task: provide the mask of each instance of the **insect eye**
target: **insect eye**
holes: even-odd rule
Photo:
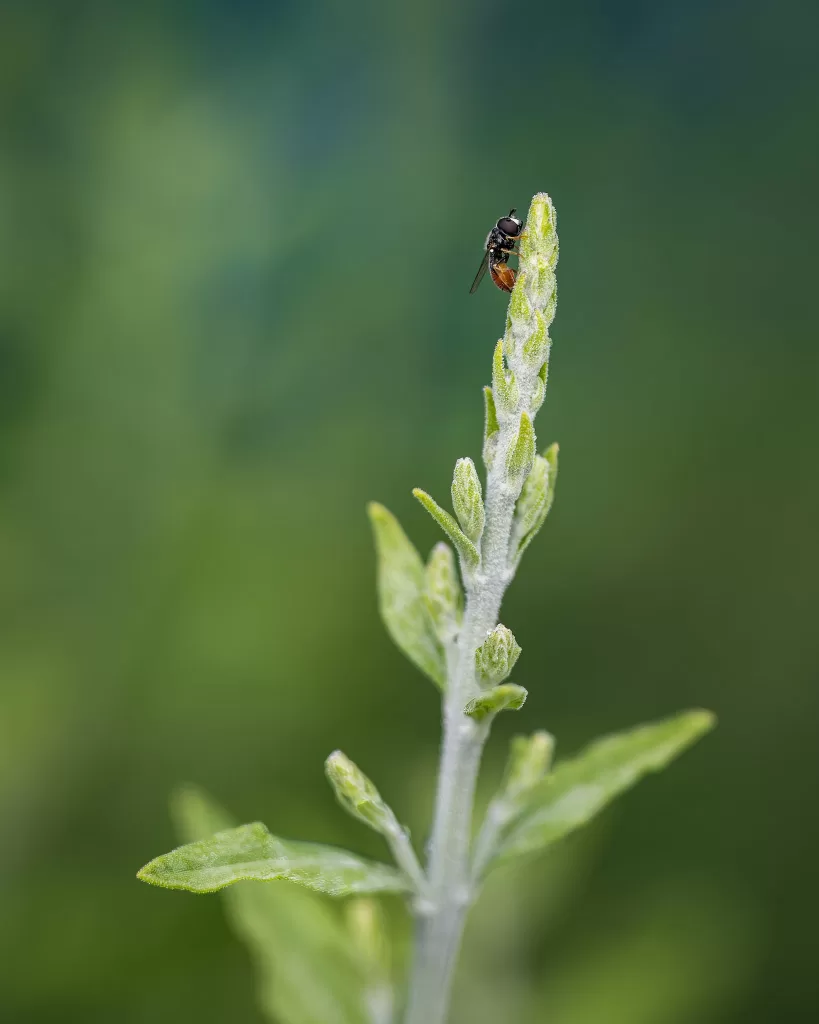
[[[515,220],[509,217],[503,217],[497,223],[498,229],[504,233],[511,236],[519,235],[521,224]]]

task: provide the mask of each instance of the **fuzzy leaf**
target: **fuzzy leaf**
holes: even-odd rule
[[[395,517],[382,504],[370,503],[368,510],[374,533],[378,559],[378,588],[380,612],[388,633],[402,652],[441,689],[445,688],[446,673],[444,653],[425,601],[425,569],[419,554],[406,535]]]
[[[365,860],[347,851],[317,844],[284,840],[272,835],[262,823],[256,822],[219,832],[209,838],[180,847],[151,861],[138,872],[138,879],[161,887],[199,892],[213,892],[239,881],[254,880],[264,881],[285,880],[295,882],[308,888],[335,896],[377,892],[405,892],[409,887],[405,876],[387,865]]]
[[[481,560],[477,549],[470,539],[465,535],[453,517],[438,505],[431,496],[420,488],[415,488],[412,493],[441,527],[451,540],[467,568],[475,569]]]
[[[475,543],[479,542],[484,529],[485,515],[481,484],[474,464],[470,458],[464,458],[457,461],[454,472],[451,492],[453,507],[462,528],[467,537]]]
[[[531,307],[527,298],[527,274],[525,270],[521,269],[518,274],[510,300],[508,315],[509,319],[514,322],[527,322],[531,314]],[[523,261],[520,266],[523,267]]]
[[[258,977],[258,998],[265,1015],[276,1024],[371,1024],[372,1019],[364,1008],[368,971],[350,941],[349,933],[334,904],[323,896],[296,885],[270,885],[232,886],[221,893],[231,926],[250,951]],[[182,839],[192,843],[232,827],[235,823],[204,794],[191,786],[175,794],[173,802],[174,817]]]
[[[517,405],[519,397],[519,389],[513,373],[507,371],[504,361],[504,345],[503,340],[499,340],[496,346],[493,358],[492,383],[492,391],[496,408],[508,413],[513,412]]]
[[[515,565],[544,523],[553,503],[557,478],[559,446],[555,443],[548,448],[543,456],[536,456],[530,473],[525,482],[516,507],[510,546],[511,558]]]
[[[535,310],[535,324],[534,329],[525,342],[522,349],[524,359],[531,368],[539,371],[547,358],[549,346],[549,339],[544,319],[540,311]]]
[[[521,813],[530,792],[544,777],[550,766],[554,748],[554,738],[546,731],[539,731],[529,736],[516,736],[511,740],[509,757],[501,786],[488,807],[475,847],[472,869],[474,881],[481,880],[496,853],[500,837],[509,824]]]
[[[484,720],[488,717],[494,717],[503,710],[519,710],[524,704],[528,695],[524,687],[509,683],[495,687],[467,703],[463,713],[479,722]]]
[[[530,792],[524,809],[506,833],[500,845],[498,861],[543,849],[587,823],[611,801],[649,772],[658,771],[715,725],[715,718],[709,711],[696,710],[681,713],[668,719],[600,739],[576,757],[562,763]]]
[[[486,385],[483,389],[485,406],[484,439],[482,453],[482,458],[488,470],[494,461],[499,435],[499,423],[492,388]]]
[[[507,454],[507,470],[510,481],[522,483],[528,475],[533,465],[535,454],[535,435],[531,419],[527,411],[521,413],[519,428],[516,437]]]
[[[540,730],[528,736],[516,736],[511,739],[509,756],[499,798],[505,803],[515,804],[537,784],[544,778],[551,764],[554,748],[554,737],[546,731]]]
[[[424,599],[438,638],[445,643],[452,639],[456,633],[462,617],[463,597],[458,577],[454,555],[451,548],[445,542],[440,542],[433,548],[425,570],[425,584]]]

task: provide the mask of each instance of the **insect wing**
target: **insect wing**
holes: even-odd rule
[[[487,270],[489,262],[489,252],[487,251],[484,256],[470,289],[470,294],[475,292],[484,276]]]

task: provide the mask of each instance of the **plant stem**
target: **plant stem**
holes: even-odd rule
[[[429,900],[420,906],[406,1024],[442,1024],[446,1019],[454,968],[467,913],[474,897],[470,880],[469,850],[475,788],[483,748],[489,732],[489,724],[478,724],[463,714],[464,707],[478,689],[475,679],[475,651],[497,622],[501,601],[510,579],[508,555],[512,522],[518,489],[509,488],[504,471],[490,472],[487,483],[486,519],[480,570],[466,581],[466,608],[444,704],[443,739],[433,831],[429,849]],[[510,416],[502,425],[495,465],[501,467],[516,432],[514,419]]]
[[[540,194],[533,198],[521,247],[518,279],[510,301],[505,338],[495,352],[491,406],[487,403],[487,435],[484,447],[487,476],[484,530],[478,542],[480,561],[476,569],[460,561],[467,601],[460,632],[447,651],[447,685],[443,708],[443,733],[436,806],[428,860],[428,889],[416,905],[417,922],[412,973],[404,1024],[446,1024],[454,969],[468,910],[475,897],[470,852],[474,795],[481,758],[492,718],[479,723],[463,713],[467,703],[481,691],[476,677],[475,652],[496,625],[504,592],[513,578],[518,552],[509,551],[515,510],[534,452],[535,441],[532,423],[544,396],[550,342],[547,331],[554,315],[557,244],[554,209],[548,196]]]

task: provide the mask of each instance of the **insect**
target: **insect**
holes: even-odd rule
[[[517,254],[513,246],[521,237],[521,221],[515,217],[516,210],[512,209],[508,215],[499,219],[486,238],[484,257],[470,289],[470,294],[475,292],[488,268],[493,281],[502,291],[511,292],[515,282],[516,275],[514,270],[508,266],[508,255]]]

